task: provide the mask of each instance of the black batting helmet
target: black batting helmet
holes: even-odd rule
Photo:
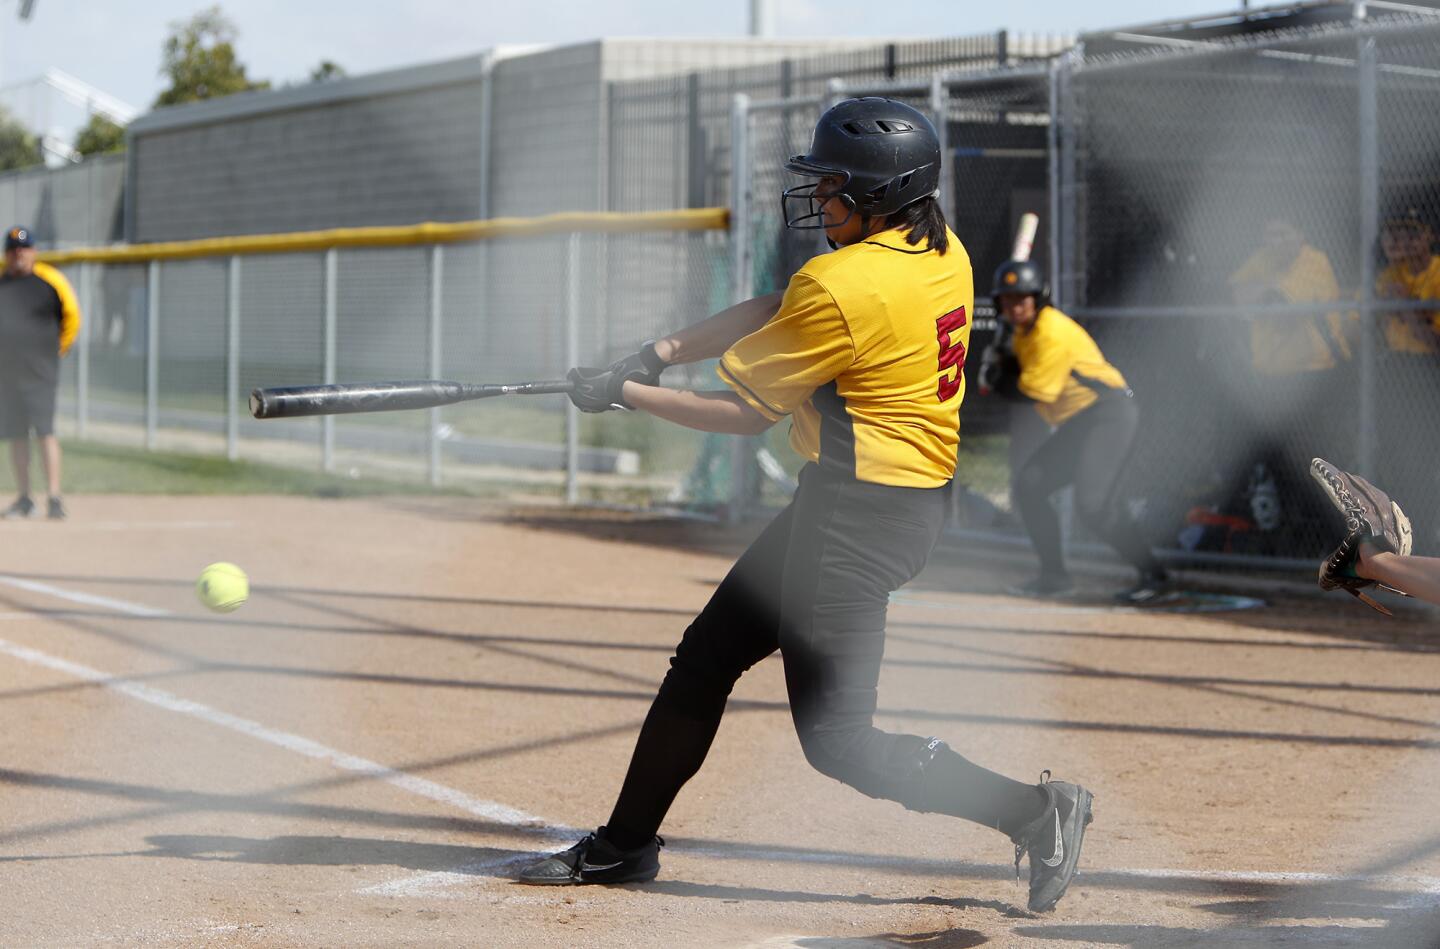
[[[785,168],[795,174],[816,178],[839,176],[844,182],[834,195],[854,214],[871,217],[891,214],[917,201],[937,194],[940,179],[941,157],[938,137],[930,120],[914,108],[897,101],[877,96],[844,100],[826,111],[817,123],[808,153],[787,160]],[[782,211],[787,227],[799,229],[824,229],[820,204],[813,196],[818,182],[786,189],[782,195]],[[792,215],[790,202],[804,202]]]
[[[1003,294],[1018,295],[1034,295],[1043,300],[1049,300],[1049,288],[1041,269],[1033,260],[1011,260],[1005,262],[995,271],[992,286],[992,298],[997,298]]]

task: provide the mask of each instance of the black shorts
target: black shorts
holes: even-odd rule
[[[0,378],[0,440],[25,438],[33,431],[36,436],[53,435],[56,403],[57,385],[53,382],[37,379]]]

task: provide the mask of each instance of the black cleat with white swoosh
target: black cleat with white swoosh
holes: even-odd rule
[[[659,868],[658,852],[664,841],[658,835],[649,843],[634,850],[620,851],[604,837],[604,827],[593,834],[588,834],[568,850],[544,858],[523,868],[518,877],[520,883],[536,885],[564,885],[611,884],[652,881],[657,875]]]
[[[1041,789],[1050,800],[1042,815],[1018,831],[1012,838],[1016,846],[1016,872],[1018,880],[1020,860],[1028,853],[1030,868],[1028,908],[1033,912],[1049,912],[1065,893],[1078,871],[1078,861],[1086,827],[1092,820],[1093,795],[1084,788],[1072,783],[1050,781],[1048,771],[1042,773]]]

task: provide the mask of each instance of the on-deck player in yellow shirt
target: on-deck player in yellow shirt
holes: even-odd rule
[[[783,659],[793,721],[808,763],[871,797],[971,820],[1009,835],[1019,861],[1030,854],[1030,909],[1050,910],[1072,880],[1090,811],[1090,792],[1069,782],[1021,783],[970,762],[937,738],[883,732],[873,725],[889,595],[921,570],[943,529],[955,459],[973,295],[969,256],[946,226],[937,197],[942,159],[938,137],[926,116],[901,102],[869,97],[840,102],[821,117],[808,153],[789,160],[787,169],[810,180],[784,193],[787,227],[822,229],[834,252],[815,257],[794,276],[784,294],[745,302],[645,347],[604,370],[572,369],[572,401],[585,412],[629,406],[702,431],[758,434],[789,414],[793,447],[806,459],[794,498],[742,555],[684,636],[643,726],[612,817],[594,835],[521,871],[528,883],[611,883],[653,879],[659,871],[657,830],[676,795],[704,761],[735,680],[777,648]],[[726,392],[683,392],[657,387],[665,365],[717,357]]]
[[[1021,393],[1033,401],[1038,412],[1053,427],[1057,427],[1096,402],[1101,391],[1122,391],[1127,389],[1125,379],[1115,367],[1106,361],[1097,344],[1079,324],[1055,307],[1046,305],[1040,309],[1028,330],[1014,333],[1013,348],[1022,370],[1017,383]]]
[[[1009,261],[997,269],[992,286],[998,312],[1013,330],[1010,345],[1019,370],[1015,378],[994,387],[998,393],[1032,400],[1038,413],[1056,430],[1012,472],[1011,495],[1040,561],[1039,575],[1011,592],[1040,597],[1067,594],[1074,586],[1064,565],[1060,524],[1049,497],[1065,485],[1074,484],[1076,511],[1083,523],[1137,569],[1137,582],[1116,596],[1125,603],[1144,603],[1162,594],[1167,578],[1116,490],[1131,452],[1140,416],[1124,377],[1105,358],[1092,337],[1073,319],[1049,304],[1049,292],[1039,267],[1032,261]]]

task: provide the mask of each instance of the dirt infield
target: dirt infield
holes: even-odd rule
[[[604,821],[670,649],[745,537],[700,526],[507,509],[464,499],[73,498],[71,523],[0,523],[0,690],[7,736],[0,765],[0,945],[291,946],[375,945],[816,947],[1421,945],[1440,928],[1440,661],[1432,614],[1411,608],[1389,622],[1347,598],[1278,600],[1262,611],[1181,615],[1108,609],[1101,597],[1044,605],[989,594],[1003,574],[943,555],[894,608],[880,707],[884,726],[940,737],[976,761],[1028,780],[1044,769],[1091,786],[1098,801],[1078,883],[1053,915],[1029,916],[1006,839],[993,832],[866,798],[809,770],[789,726],[778,660],[765,661],[740,683],[708,764],[673,808],[657,883],[616,889],[530,889],[509,882],[516,861]],[[243,565],[255,585],[250,603],[227,617],[204,612],[190,587],[201,566],[219,559]]]

